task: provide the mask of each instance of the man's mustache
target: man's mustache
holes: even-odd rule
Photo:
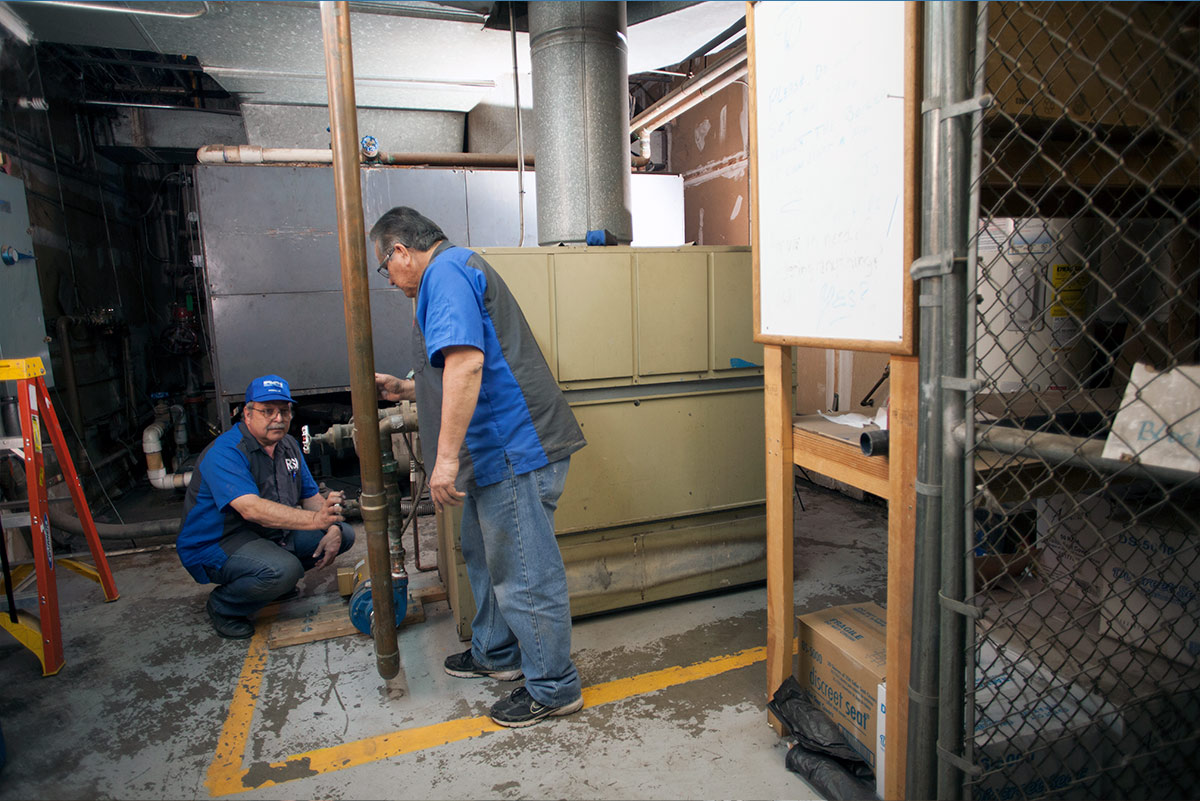
[[[268,430],[271,431],[282,430],[286,431],[288,427],[284,425],[280,424],[268,424]]]

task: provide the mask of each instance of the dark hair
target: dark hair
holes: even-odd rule
[[[369,235],[371,241],[384,252],[390,251],[395,244],[400,244],[407,248],[419,251],[429,250],[438,242],[447,238],[436,224],[410,207],[400,206],[392,209],[382,215],[372,228]]]

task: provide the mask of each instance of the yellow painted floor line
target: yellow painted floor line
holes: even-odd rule
[[[412,728],[300,753],[273,763],[242,767],[267,655],[267,626],[260,625],[253,637],[205,783],[212,796],[228,795],[326,773],[459,741],[503,729],[485,716],[461,719]],[[762,646],[684,666],[671,667],[583,688],[584,714],[590,708],[724,673],[765,660],[766,648]]]

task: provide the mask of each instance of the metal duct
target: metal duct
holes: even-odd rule
[[[625,2],[549,2],[542,0],[528,4],[534,101],[533,122],[537,144],[537,205],[539,245],[585,242],[588,230],[606,229],[623,245],[631,241],[629,124],[627,74],[626,12]]]

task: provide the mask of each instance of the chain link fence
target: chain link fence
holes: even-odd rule
[[[1192,798],[1200,791],[1200,336],[1200,169],[1200,3],[986,3],[978,4],[976,92],[993,98],[973,129],[974,174],[967,296],[976,302],[967,326],[967,376],[977,380],[967,406],[964,516],[967,521],[966,599],[977,615],[968,635],[964,742],[966,796],[982,799],[1063,798]]]

